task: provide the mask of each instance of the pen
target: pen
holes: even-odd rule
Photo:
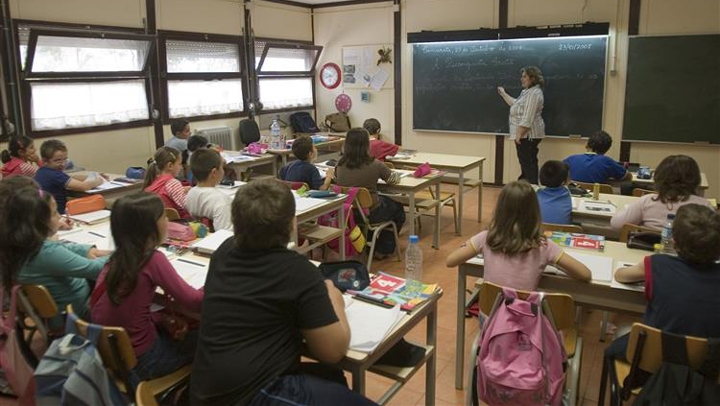
[[[356,299],[369,303],[378,305],[382,307],[388,308],[392,308],[394,306],[392,305],[387,303],[382,299],[357,293],[355,296]]]
[[[126,184],[120,182],[114,181],[109,181],[109,183],[120,186],[126,186]]]
[[[106,236],[96,232],[92,231],[88,231],[88,233],[102,238],[106,238]]]
[[[187,263],[193,265],[201,267],[202,267],[206,266],[200,263],[185,259],[181,258],[176,259],[181,262]]]

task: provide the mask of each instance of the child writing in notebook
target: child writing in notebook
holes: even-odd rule
[[[306,135],[301,135],[292,143],[292,151],[297,160],[290,163],[282,168],[279,173],[280,180],[295,182],[305,182],[312,190],[325,190],[329,187],[334,174],[334,168],[328,168],[325,179],[322,178],[318,169],[312,163],[317,155],[317,151],[310,136]]]
[[[3,163],[1,171],[3,177],[7,177],[15,175],[21,175],[33,177],[37,171],[40,160],[36,152],[34,142],[30,137],[24,136],[13,136],[8,140],[8,150],[3,150],[0,157]]]
[[[230,208],[232,198],[224,194],[216,187],[224,177],[223,159],[215,149],[197,149],[190,158],[190,166],[198,184],[189,190],[186,199],[186,207],[190,214],[197,218],[205,217],[212,221],[213,229],[219,229],[232,230],[232,222]]]
[[[161,327],[162,313],[150,311],[158,287],[174,299],[174,303],[191,312],[200,312],[203,295],[202,290],[197,290],[188,285],[177,273],[164,254],[156,249],[167,237],[168,220],[165,215],[162,201],[154,194],[142,192],[121,197],[113,206],[110,221],[116,249],[100,275],[91,298],[91,310],[93,322],[103,325],[123,327],[128,333],[138,362],[133,369],[130,379],[136,385],[139,381],[166,375],[191,362],[193,358],[198,332],[190,330],[182,340],[175,340]]]
[[[181,218],[191,218],[185,207],[186,195],[189,188],[184,186],[176,178],[182,170],[182,159],[179,151],[170,147],[165,146],[159,148],[154,155],[148,162],[148,166],[143,186],[144,190],[158,195],[166,208],[171,208],[176,209]]]
[[[479,254],[484,254],[484,280],[503,286],[519,290],[536,291],[542,273],[547,265],[556,265],[572,278],[584,281],[590,281],[591,273],[589,269],[570,255],[566,255],[560,247],[542,235],[540,211],[537,196],[531,185],[525,181],[516,181],[508,184],[503,188],[498,199],[494,215],[488,230],[477,234],[448,256],[446,263],[448,267],[454,267]]]

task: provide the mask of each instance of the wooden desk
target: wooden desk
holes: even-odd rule
[[[589,197],[573,197],[572,221],[580,223],[586,228],[588,233],[601,235],[612,238],[617,238],[619,235],[619,230],[615,230],[610,226],[610,222],[614,214],[619,211],[623,210],[626,206],[635,202],[639,199],[638,197],[613,194],[605,194],[601,193],[598,202],[611,202],[615,207],[615,212],[592,211],[583,209],[581,202],[584,201],[593,202],[594,200]]]
[[[107,207],[111,207],[115,200],[123,196],[141,191],[142,189],[143,181],[141,180],[136,183],[131,183],[117,182],[123,186],[115,188],[102,190],[93,189],[83,192],[72,191],[68,190],[68,195],[71,197],[84,197],[97,194],[101,195],[105,198]],[[112,181],[116,178],[123,177],[123,175],[113,174],[107,174],[108,178]],[[90,171],[77,171],[72,174],[79,174],[86,175]]]
[[[641,179],[637,177],[637,172],[632,172],[632,181],[635,186],[640,188],[654,190],[654,179]],[[705,173],[701,173],[701,182],[697,192],[698,196],[704,196],[705,192],[708,188],[709,184]]]
[[[242,155],[242,153],[238,151],[224,151],[222,156],[231,158],[235,157],[244,156],[243,160],[230,162],[228,159],[228,165],[234,169],[238,170],[240,172],[244,172],[251,168],[266,165],[272,165],[272,170],[273,176],[277,176],[278,170],[276,156],[271,154],[264,154],[260,156],[252,156]]]
[[[458,211],[460,218],[458,221],[458,235],[462,235],[463,196],[465,186],[471,188],[478,187],[478,222],[482,222],[483,168],[483,164],[486,158],[485,157],[469,156],[446,154],[419,152],[408,159],[387,159],[397,165],[407,165],[416,167],[427,162],[432,168],[441,170],[450,173],[454,173],[458,174]],[[479,178],[477,182],[465,179],[465,173],[475,168],[479,168]]]
[[[645,307],[644,293],[636,290],[625,289],[611,286],[609,282],[594,281],[590,283],[581,282],[562,275],[544,274],[540,280],[538,290],[571,294],[577,304],[587,307],[626,313],[643,314]],[[481,259],[474,258],[459,266],[458,271],[456,358],[455,387],[459,389],[463,389],[465,334],[465,310],[470,303],[466,303],[466,278],[470,276],[479,277],[483,276],[484,267]],[[589,250],[564,249],[568,253],[577,252],[587,254],[609,256],[613,258],[613,269],[618,269],[620,262],[637,263],[651,252],[633,249],[628,249],[624,243],[606,241],[605,252],[596,252]]]

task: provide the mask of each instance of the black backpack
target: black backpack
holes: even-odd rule
[[[305,112],[298,112],[290,115],[290,121],[292,128],[295,133],[316,133],[320,131],[315,121],[309,113]]]

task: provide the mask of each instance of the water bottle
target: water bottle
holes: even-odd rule
[[[270,130],[271,142],[270,149],[279,150],[284,148],[283,141],[281,135],[281,131],[280,126],[277,119],[273,119],[273,120],[270,126]]]
[[[405,278],[420,281],[422,280],[422,251],[419,245],[419,237],[416,235],[412,235],[408,238],[410,243],[407,248],[405,255]]]
[[[674,243],[672,237],[672,232],[673,222],[675,218],[675,214],[669,213],[663,226],[661,233],[661,241],[663,248],[664,253],[669,254],[675,254]]]

